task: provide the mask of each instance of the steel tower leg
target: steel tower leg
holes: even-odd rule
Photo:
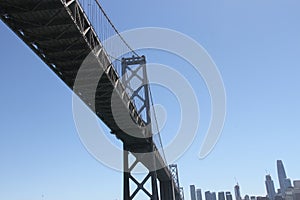
[[[124,174],[123,183],[124,181],[123,185],[124,189],[123,194],[124,195],[123,199],[126,200],[130,200],[130,179],[129,166],[129,162],[128,158],[129,156],[129,152],[125,150],[125,149],[124,147],[123,154],[124,169],[123,174]]]
[[[151,173],[151,177],[152,193],[152,200],[158,200],[158,193],[157,180],[157,176],[155,171],[153,172],[149,172]]]
[[[161,181],[160,184],[160,196],[161,200],[175,200],[175,195],[174,188],[172,180],[168,180],[170,181]]]
[[[124,164],[124,173],[123,171],[124,177],[123,175],[124,181],[123,179],[124,184],[123,199],[126,200],[133,200],[139,192],[142,192],[149,197],[150,200],[159,200],[158,197],[157,178],[156,173],[155,171],[151,171],[146,174],[143,180],[140,182],[134,177],[134,173],[132,173],[137,164],[141,161],[137,159],[131,164],[129,162],[129,158],[130,152],[129,154],[129,149],[124,144],[124,150],[123,154],[124,156],[123,160]],[[151,191],[147,190],[147,188],[145,188],[145,184],[150,181],[151,185]],[[134,184],[138,187],[134,190],[130,186],[130,182],[131,180]]]

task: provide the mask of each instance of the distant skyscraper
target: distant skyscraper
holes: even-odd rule
[[[205,200],[213,200],[212,197],[212,196],[210,191],[206,191],[205,194]]]
[[[250,200],[250,199],[249,195],[245,195],[244,200]]]
[[[214,193],[213,191],[211,194],[211,199],[213,200],[217,200],[216,195],[215,191]]]
[[[277,160],[277,166],[278,178],[280,186],[280,189],[282,196],[285,196],[285,192],[287,188],[291,187],[291,183],[290,179],[287,178],[286,173],[284,168],[283,163],[281,160]]]
[[[239,186],[237,182],[237,186],[236,184],[234,188],[236,200],[242,200],[240,191],[240,187]]]
[[[218,192],[218,200],[225,200],[225,193],[223,192]]]
[[[233,200],[231,193],[232,192],[226,192],[226,200]]]
[[[190,185],[190,190],[191,200],[196,200],[196,196],[195,185]]]
[[[197,200],[202,200],[202,194],[201,189],[197,189],[196,192],[196,194]]]
[[[266,179],[265,183],[268,197],[271,200],[275,200],[275,196],[276,194],[275,190],[274,183],[270,175],[266,175]]]

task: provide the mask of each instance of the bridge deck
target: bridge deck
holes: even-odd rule
[[[0,0],[0,18],[41,58],[61,79],[66,84],[88,105],[111,130],[120,139],[129,146],[144,143],[146,144],[150,142],[147,138],[139,139],[124,133],[115,122],[112,112],[111,97],[114,92],[120,94],[116,100],[118,112],[118,118],[126,124],[127,121],[133,119],[139,126],[136,128],[128,127],[131,131],[136,132],[142,136],[145,132],[141,128],[144,124],[142,118],[138,115],[134,105],[126,93],[122,84],[93,28],[79,3],[75,0]],[[88,97],[93,96],[93,89],[88,84],[99,79],[93,71],[83,71],[83,74],[88,78],[80,83],[80,88],[74,88],[75,80],[81,65],[87,55],[93,51],[93,63],[97,69],[101,68],[103,75],[98,83],[94,100]],[[158,179],[163,180],[171,180],[171,175],[168,169],[166,168],[158,171]],[[160,154],[156,153],[156,161],[157,165],[166,166]],[[146,167],[150,168],[154,164],[143,162]],[[97,52],[92,50],[98,46]]]

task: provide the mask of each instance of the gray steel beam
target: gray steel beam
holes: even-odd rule
[[[37,29],[46,28],[46,27],[49,28],[56,26],[67,26],[71,24],[73,22],[71,21],[65,21],[64,18],[58,18],[51,21],[30,21],[13,17],[9,17],[8,19],[7,17],[7,21],[15,25],[15,26],[22,27],[23,30],[31,30],[33,33],[35,28]],[[50,24],[47,24],[48,23]]]
[[[55,1],[57,2],[50,1],[46,2],[48,1],[41,0],[36,3],[32,2],[29,2],[29,3],[23,0],[21,1],[16,1],[14,2],[10,0],[8,1],[3,1],[1,7],[5,10],[9,11],[9,13],[13,14],[17,13],[26,12],[31,12],[37,10],[41,11],[46,10],[50,10],[57,9],[61,8],[61,2]]]

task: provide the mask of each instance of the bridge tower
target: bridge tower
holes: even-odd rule
[[[175,200],[184,200],[184,192],[182,187],[180,187],[179,179],[178,170],[177,164],[173,164],[169,165],[169,166],[173,180],[174,180],[174,183],[179,190],[180,190],[179,193],[175,193]]]
[[[143,153],[153,153],[155,150],[155,146],[153,142],[151,123],[150,100],[150,96],[149,85],[146,68],[146,60],[145,56],[138,57],[134,56],[129,58],[122,58],[122,81],[125,87],[125,90],[131,95],[131,99],[135,104],[138,113],[144,121],[146,134],[145,134],[149,141],[149,143],[142,143],[138,142],[131,145],[124,144],[124,155],[123,159],[124,165],[124,189],[123,194],[124,196],[124,200],[132,200],[136,196],[138,192],[142,192],[148,196],[152,200],[159,200],[158,194],[157,177],[156,170],[152,170],[150,169],[148,173],[144,178],[142,182],[138,182],[133,171],[139,162],[142,162],[142,159],[155,159],[148,156],[138,156],[137,154],[143,155]],[[130,153],[135,154],[136,159],[133,163],[129,164],[129,159]],[[147,181],[151,181],[151,191],[148,191],[145,185]],[[137,187],[134,191],[130,186],[130,181],[133,181]],[[156,169],[155,162],[152,169]]]

